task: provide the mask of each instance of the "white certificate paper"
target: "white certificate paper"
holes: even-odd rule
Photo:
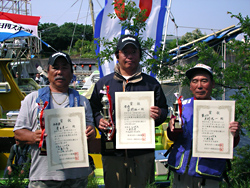
[[[45,130],[48,135],[46,138],[46,144],[48,164],[48,169],[51,171],[60,169],[80,167],[89,167],[88,155],[87,138],[85,132],[86,126],[85,115],[85,111],[84,107],[75,107],[71,108],[50,109],[44,111],[45,125]]]
[[[115,92],[115,97],[116,125],[115,123],[116,129],[116,149],[125,149],[146,148],[155,148],[155,125],[154,121],[150,116],[150,107],[154,105],[154,95],[153,91],[145,92]]]
[[[234,121],[235,117],[234,118],[235,110],[235,101],[227,101],[205,100],[194,100],[194,105],[193,128],[193,157],[219,158],[232,159],[233,157],[233,136],[229,129],[229,125],[231,121]]]

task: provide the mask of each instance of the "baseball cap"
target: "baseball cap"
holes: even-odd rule
[[[128,44],[132,44],[137,48],[141,50],[141,46],[139,41],[137,37],[129,34],[121,36],[117,44],[117,50],[121,50]]]
[[[204,70],[208,72],[212,77],[213,79],[213,73],[212,68],[204,64],[198,64],[196,65],[192,68],[186,71],[186,77],[187,75],[188,79],[191,79],[195,72],[197,72],[199,70]]]
[[[53,54],[52,54],[49,59],[48,64],[53,66],[55,62],[55,60],[59,57],[64,57],[71,66],[72,66],[72,62],[69,55],[63,52],[57,52]]]

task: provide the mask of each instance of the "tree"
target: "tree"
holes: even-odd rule
[[[200,38],[206,35],[202,33],[199,29],[195,29],[195,30],[191,32],[187,32],[186,34],[181,37],[181,39],[175,39],[166,44],[166,45],[168,49],[172,49],[176,48],[176,47],[187,43]]]
[[[40,24],[39,22],[38,27],[39,32],[40,30],[41,35],[41,39],[45,42],[49,44],[53,47],[55,48],[57,47],[56,42],[57,37],[57,33],[59,33],[59,28],[57,24],[53,23],[48,23]],[[43,47],[44,51],[53,52],[54,50],[50,48],[47,48],[44,44]]]
[[[235,41],[228,46],[228,51],[235,56],[235,63],[227,63],[226,69],[223,71],[224,81],[225,85],[235,89],[235,94],[230,97],[236,101],[236,120],[241,121],[242,126],[246,131],[246,135],[250,138],[250,112],[249,108],[250,104],[250,46],[250,20],[248,16],[244,18],[241,14],[233,15],[229,11],[230,16],[237,18],[244,33],[244,41]],[[249,156],[250,152],[250,144],[249,144],[241,148],[236,149],[237,152],[232,164],[233,164],[233,169],[230,173],[229,176],[232,184],[241,187],[249,187],[250,175],[250,160]]]
[[[74,46],[74,43],[78,40],[93,41],[93,31],[92,26],[89,25],[77,24],[75,28],[75,23],[64,23],[63,25],[59,26],[57,24],[51,23],[47,23],[43,24],[39,24],[37,29],[41,32],[41,36],[42,40],[49,44],[55,49],[59,51],[63,51],[68,49],[71,44],[72,36],[73,38],[72,46]],[[48,48],[44,46],[43,49],[47,52],[51,52],[55,51],[51,48]]]
[[[78,39],[75,44],[73,48],[75,50],[76,54],[80,54],[80,57],[83,58],[96,58],[95,51],[95,46],[93,41],[84,40],[82,39]]]
[[[196,29],[191,32],[188,32],[184,35],[181,37],[181,39],[183,42],[184,43],[192,42],[193,41],[200,38],[200,37],[205,36],[199,29]]]

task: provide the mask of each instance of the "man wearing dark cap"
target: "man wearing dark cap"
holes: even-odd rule
[[[172,118],[169,123],[169,126],[167,130],[168,136],[170,140],[174,141],[174,144],[168,159],[168,163],[170,168],[174,173],[173,188],[185,188],[189,187],[196,188],[202,187],[215,188],[219,188],[219,183],[222,179],[225,171],[226,165],[226,159],[210,158],[198,158],[192,156],[193,120],[193,100],[216,100],[210,96],[214,87],[215,83],[213,79],[213,73],[211,67],[203,64],[198,64],[187,71],[186,75],[190,81],[190,89],[193,95],[193,97],[182,102],[183,107],[182,118],[183,125],[182,126],[182,131],[175,129],[174,126],[175,118]],[[237,146],[240,138],[239,135],[239,130],[240,128],[239,123],[234,121],[229,123],[229,128],[234,137],[234,146]]]
[[[40,125],[44,123],[40,121],[41,112],[43,105],[45,109],[66,108],[81,106],[85,107],[86,125],[86,130],[85,134],[89,140],[95,137],[95,132],[92,111],[89,101],[83,96],[79,95],[77,91],[68,87],[73,75],[72,63],[69,55],[62,52],[57,52],[50,57],[48,63],[48,77],[50,85],[32,93],[26,96],[21,106],[20,110],[14,129],[16,139],[27,144],[31,145],[31,163],[29,181],[30,179],[29,187],[40,187],[44,188],[51,187],[76,187],[74,188],[83,187],[87,187],[87,177],[91,172],[91,168],[72,168],[53,171],[48,171],[48,162],[47,156],[41,155],[38,145],[41,139],[42,131]],[[48,102],[47,106],[45,107],[46,102]]]
[[[103,90],[104,85],[109,87],[109,93],[112,100],[112,109],[115,109],[115,92],[131,92],[131,96],[133,91],[154,91],[155,102],[155,106],[152,106],[150,110],[150,115],[155,121],[155,125],[157,126],[164,122],[167,116],[167,108],[165,96],[160,85],[154,78],[141,72],[141,67],[139,63],[142,56],[141,46],[138,40],[138,38],[132,35],[124,35],[119,39],[115,53],[118,63],[115,65],[114,72],[100,79],[96,84],[90,100],[92,108],[96,126],[102,133],[101,142],[101,150],[104,174],[105,187],[109,188],[120,187],[137,187],[139,188],[146,187],[147,183],[152,183],[154,180],[154,149],[116,149],[116,141],[115,134],[111,141],[107,141],[104,134],[107,130],[109,122],[105,120],[102,115],[103,113],[103,106],[101,102],[104,95]],[[114,125],[115,123],[115,111],[113,115]]]

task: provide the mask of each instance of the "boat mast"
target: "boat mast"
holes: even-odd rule
[[[94,17],[93,4],[92,0],[89,0],[89,3],[91,15],[92,22],[93,32],[94,34],[95,28],[95,24]]]

